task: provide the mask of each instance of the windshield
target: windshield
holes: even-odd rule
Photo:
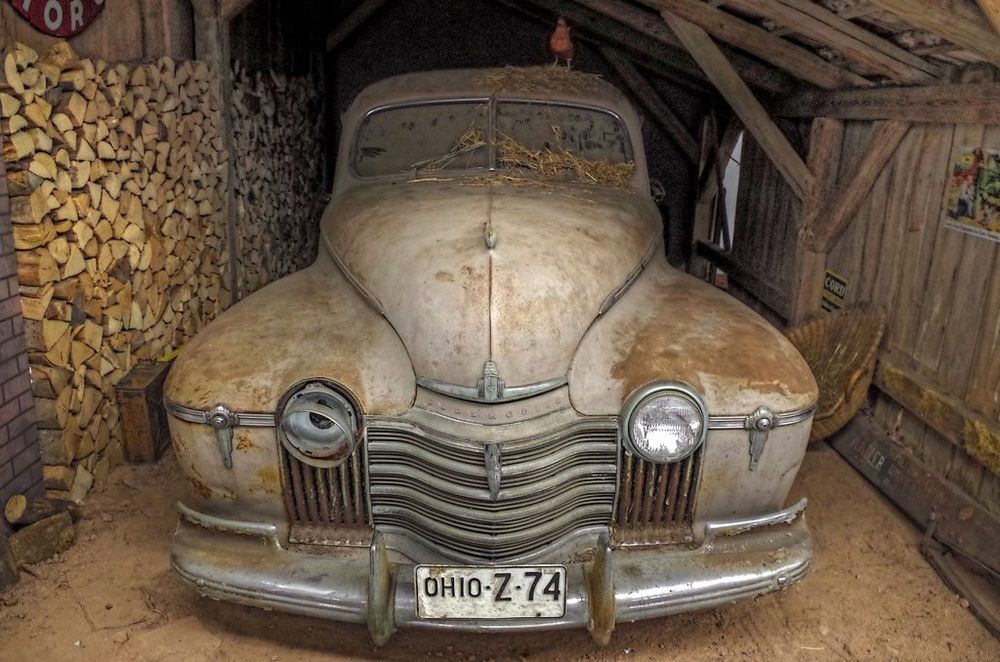
[[[628,133],[620,118],[608,111],[565,104],[484,99],[473,101],[453,101],[391,107],[370,113],[361,124],[352,151],[353,167],[360,177],[372,177],[402,173],[425,174],[429,171],[475,171],[504,170],[550,178],[583,180],[595,183],[629,183],[634,167]],[[600,181],[611,171],[617,181]]]

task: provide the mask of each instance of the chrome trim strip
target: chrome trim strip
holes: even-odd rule
[[[269,523],[240,521],[209,515],[195,510],[178,501],[175,506],[180,516],[193,524],[206,528],[228,533],[266,538],[274,544],[279,546],[278,541],[278,528],[275,524]]]
[[[503,394],[498,398],[492,400],[480,395],[478,386],[465,386],[450,384],[442,381],[421,377],[416,378],[416,384],[430,391],[458,399],[473,402],[494,404],[515,401],[546,393],[566,385],[568,381],[566,375],[522,386],[506,386],[503,390]]]
[[[164,405],[167,412],[177,418],[188,422],[204,424],[210,424],[211,410],[202,410],[181,405],[164,397]],[[275,427],[275,415],[270,413],[242,412],[231,412],[235,418],[234,426],[253,427]]]
[[[754,529],[780,524],[790,523],[803,513],[809,501],[804,497],[800,501],[785,509],[764,515],[748,518],[705,523],[705,540],[720,536],[731,536],[741,534]]]
[[[708,429],[734,429],[745,430],[745,422],[748,415],[728,415],[720,416],[709,416],[708,423]],[[815,412],[816,406],[811,406],[806,408],[789,412],[776,414],[773,427],[777,427],[799,423],[809,419]]]

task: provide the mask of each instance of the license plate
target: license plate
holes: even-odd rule
[[[418,565],[414,570],[418,617],[425,619],[496,619],[519,618],[559,618],[565,614],[566,567],[556,565],[507,567]]]

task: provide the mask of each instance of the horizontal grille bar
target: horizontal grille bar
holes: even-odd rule
[[[500,486],[495,498],[491,494],[486,465],[484,445],[400,421],[376,421],[367,429],[367,451],[372,519],[379,530],[405,535],[445,556],[459,560],[501,560],[531,555],[579,531],[609,526],[613,511],[618,450],[617,431],[613,421],[586,421],[540,437],[500,443]]]

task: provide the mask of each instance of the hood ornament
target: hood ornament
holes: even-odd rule
[[[484,449],[484,456],[487,482],[489,487],[491,498],[495,501],[498,497],[501,485],[501,456],[499,444],[494,443],[492,444],[487,444]]]
[[[493,402],[502,399],[505,386],[504,380],[499,375],[497,364],[491,360],[487,360],[484,365],[483,372],[483,377],[479,380],[477,388],[479,397],[484,401],[489,402]]]

